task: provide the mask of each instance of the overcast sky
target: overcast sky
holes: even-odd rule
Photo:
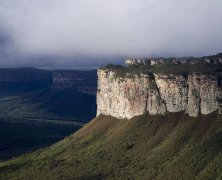
[[[99,64],[117,60],[122,58],[129,57],[162,56],[198,56],[214,54],[222,51],[222,0],[12,0],[0,0],[0,66],[45,66],[58,65],[60,66],[73,65]]]

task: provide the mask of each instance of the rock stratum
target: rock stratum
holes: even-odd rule
[[[125,61],[125,64],[128,65],[136,65],[143,64],[143,65],[147,64],[151,65],[162,64],[196,64],[200,62],[204,62],[210,65],[215,64],[222,64],[222,53],[218,53],[218,54],[212,56],[196,57],[183,57],[179,58],[175,57],[167,58],[130,58]]]
[[[192,72],[185,75],[183,74],[172,74],[154,73],[150,72],[145,74],[136,74],[129,76],[120,77],[116,76],[116,71],[109,69],[99,69],[97,73],[98,75],[97,107],[97,116],[101,114],[106,115],[110,115],[117,118],[125,118],[129,119],[135,116],[141,115],[148,112],[151,115],[164,115],[169,112],[175,113],[183,111],[191,117],[196,117],[202,114],[203,115],[209,114],[218,110],[218,113],[222,113],[222,81],[220,77],[212,73]]]

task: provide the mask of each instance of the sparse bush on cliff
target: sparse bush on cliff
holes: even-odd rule
[[[221,77],[222,67],[222,65],[218,64],[208,64],[204,61],[203,61],[196,64],[175,64],[171,63],[167,64],[158,64],[150,66],[151,65],[132,65],[128,66],[112,65],[110,64],[99,69],[108,70],[115,72],[115,76],[116,78],[121,77],[121,78],[128,77],[135,77],[135,75],[148,74],[152,73],[163,74],[179,74],[185,76],[186,76],[190,73],[194,72],[201,73],[209,73],[217,75],[219,77]]]
[[[149,74],[149,65],[134,65],[128,66],[114,65],[110,64],[100,68],[101,69],[105,70],[109,70],[115,72],[115,78],[122,78],[126,77],[131,78],[135,77],[135,75],[138,75],[139,76],[143,74]]]
[[[201,62],[197,64],[160,64],[152,66],[151,65],[150,71],[153,73],[173,74],[187,75],[190,73],[194,72],[203,73],[207,73],[218,74],[218,72],[222,72],[222,65],[214,65],[212,64],[210,65],[205,62]]]

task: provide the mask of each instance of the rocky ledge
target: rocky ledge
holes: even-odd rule
[[[147,64],[153,66],[151,65],[162,64],[197,64],[200,62],[204,62],[210,65],[211,64],[222,64],[222,53],[218,53],[218,54],[210,56],[198,57],[183,57],[179,58],[175,57],[167,58],[130,58],[125,61],[125,64],[128,65],[145,65]]]
[[[129,119],[135,116],[147,113],[151,115],[163,115],[169,112],[178,112],[183,111],[190,116],[196,117],[202,114],[208,114],[217,111],[222,114],[222,81],[220,77],[212,73],[195,72],[191,72],[187,74],[175,74],[151,73],[153,72],[138,74],[139,73],[129,76],[116,76],[117,72],[111,69],[99,69],[97,73],[98,77],[97,104],[97,115],[103,114],[113,116],[117,118],[125,118]]]

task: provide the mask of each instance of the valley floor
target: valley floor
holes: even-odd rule
[[[79,122],[65,121],[58,120],[42,119],[34,119],[7,117],[0,117],[0,161],[13,158],[26,153],[51,145],[76,131],[85,124]]]
[[[42,179],[120,179],[161,179],[222,179],[222,117],[214,113],[209,115],[196,118],[191,118],[181,113],[176,113],[165,116],[142,116],[136,117],[130,120],[120,120],[107,116],[99,116],[86,125],[74,134],[51,146],[6,162],[0,162],[0,180],[11,179],[9,180],[18,179]]]

